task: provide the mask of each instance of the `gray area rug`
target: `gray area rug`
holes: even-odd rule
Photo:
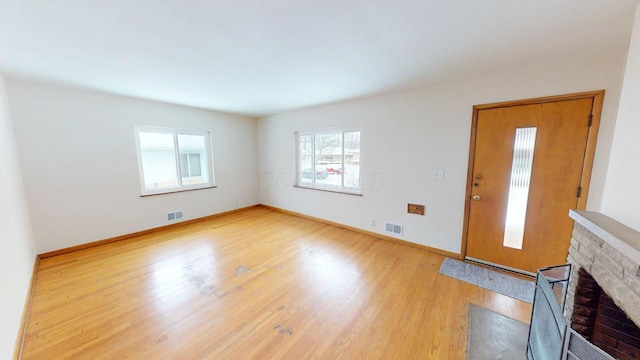
[[[443,263],[440,269],[440,273],[447,276],[476,285],[489,290],[508,296],[527,302],[532,304],[535,288],[535,282],[521,279],[494,271],[478,266],[449,258],[446,258]]]
[[[469,312],[469,332],[467,354],[467,360],[527,360],[526,351],[529,325],[470,303]]]

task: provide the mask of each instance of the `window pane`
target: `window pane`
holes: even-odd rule
[[[313,136],[309,135],[299,136],[299,167],[300,171],[299,178],[301,183],[312,183],[312,168],[313,158],[312,154],[313,144]]]
[[[191,172],[190,171],[190,176],[201,176],[201,175],[200,154],[189,154],[189,161]]]
[[[360,187],[359,181],[360,177],[360,131],[345,131],[337,130],[332,133],[327,132],[313,133],[297,136],[297,167],[298,175],[297,184],[309,187],[340,192],[359,193]]]
[[[177,178],[174,138],[172,134],[154,133],[148,133],[140,132],[139,135],[140,148],[144,178],[144,182],[145,190],[150,190],[165,189],[179,187],[178,176]]]
[[[522,248],[531,175],[537,128],[532,127],[528,128],[520,128],[516,129],[509,194],[505,224],[504,246],[521,250]]]
[[[180,160],[181,174],[183,177],[188,176],[189,172],[189,170],[187,154],[180,154]]]
[[[344,132],[344,169],[343,173],[344,179],[344,187],[351,188],[359,188],[360,186],[359,182],[360,176],[360,130],[355,132]]]
[[[182,184],[184,185],[205,184],[209,182],[209,171],[208,166],[206,140],[203,135],[192,135],[178,134],[178,145],[180,153],[182,176]],[[188,171],[184,171],[184,169],[188,169]]]
[[[342,133],[335,134],[324,134],[315,136],[315,179],[316,183],[341,186],[341,174],[336,174],[336,169],[340,169],[342,166]],[[331,171],[331,177],[329,172],[329,171]]]

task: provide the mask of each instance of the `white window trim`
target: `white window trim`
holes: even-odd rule
[[[353,195],[362,196],[362,169],[363,129],[358,127],[347,127],[345,128],[330,128],[315,130],[296,131],[294,134],[295,144],[295,167],[296,174],[294,187],[299,188],[316,190]],[[343,150],[342,153],[342,165],[344,169],[344,134],[348,132],[360,132],[360,155],[359,162],[360,168],[359,172],[360,180],[360,188],[354,188],[344,187],[344,176],[341,177],[341,185],[323,184],[319,184],[312,181],[311,183],[305,183],[301,181],[301,173],[299,157],[300,153],[300,137],[305,136],[314,135],[312,136],[341,133]],[[316,164],[315,159],[312,162],[312,174],[315,174]],[[314,140],[312,150],[315,158],[315,142]]]
[[[138,161],[139,175],[141,193],[141,197],[164,194],[188,191],[202,189],[216,188],[213,155],[211,132],[176,128],[170,128],[138,125],[134,127],[136,145],[136,149]],[[140,132],[147,132],[171,134],[174,136],[174,140],[177,174],[180,187],[168,189],[150,190],[145,190],[145,181],[139,135]],[[209,183],[190,185],[183,185],[182,180],[180,164],[180,160],[179,145],[177,139],[178,134],[185,135],[197,135],[204,136],[206,140],[205,144],[207,156],[207,163],[209,167]]]

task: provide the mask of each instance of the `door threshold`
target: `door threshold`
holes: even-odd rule
[[[501,270],[518,274],[518,275],[522,275],[530,277],[536,277],[536,274],[531,272],[502,265],[470,257],[466,255],[465,260],[487,266],[495,268]]]

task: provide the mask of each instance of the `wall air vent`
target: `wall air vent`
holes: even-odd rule
[[[180,211],[167,212],[167,221],[170,222],[181,220],[183,219],[183,213],[180,209]]]
[[[403,230],[403,226],[399,224],[395,224],[387,222],[385,222],[385,231],[388,233],[390,233],[395,235],[402,236]]]

